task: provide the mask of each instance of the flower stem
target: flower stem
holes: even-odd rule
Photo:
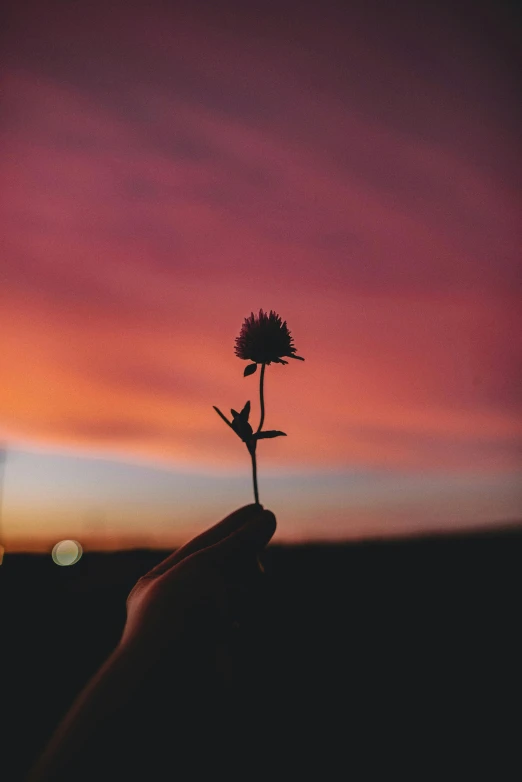
[[[255,447],[255,442],[250,450],[250,453],[252,462],[253,482],[255,503],[259,505],[259,496],[257,480],[257,469]]]
[[[253,483],[255,503],[260,505],[257,477],[256,446],[257,442],[253,441],[248,449],[250,453],[252,462]],[[260,421],[256,433],[261,432],[264,421],[265,414],[264,395],[264,383],[265,363],[262,363],[260,377],[259,394],[260,392]]]
[[[261,431],[264,421],[265,414],[264,397],[264,383],[265,363],[262,363],[261,371],[260,376],[260,384],[259,388],[260,398],[260,407],[261,413],[260,422],[258,427],[257,432]]]

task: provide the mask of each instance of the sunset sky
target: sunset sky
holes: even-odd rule
[[[279,519],[275,541],[345,539],[473,528],[522,519],[522,393],[520,131],[517,86],[520,32],[511,4],[499,2],[295,3],[211,3],[12,2],[5,21],[2,44],[0,328],[0,438],[7,448],[1,530],[7,550],[43,548],[70,536],[92,546],[176,545],[253,498],[247,450],[213,411],[252,403],[254,424],[259,420],[258,375],[243,378],[244,363],[234,355],[234,339],[249,312],[274,309],[286,320],[304,361],[266,368],[267,428],[282,429],[288,436],[258,444],[260,496]]]

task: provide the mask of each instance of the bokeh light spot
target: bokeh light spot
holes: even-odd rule
[[[52,554],[53,561],[60,566],[67,566],[75,564],[79,561],[83,553],[82,547],[76,540],[62,540],[53,547]]]

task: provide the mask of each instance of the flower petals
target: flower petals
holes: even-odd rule
[[[235,352],[240,359],[268,365],[272,362],[286,364],[282,357],[293,357],[296,351],[286,321],[283,322],[280,316],[272,310],[267,314],[261,308],[257,316],[253,313],[244,321],[239,335],[236,339]],[[247,367],[243,374],[250,374],[256,370]]]

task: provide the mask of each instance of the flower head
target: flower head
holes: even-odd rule
[[[239,335],[236,339],[235,353],[239,358],[252,361],[256,364],[265,364],[276,363],[287,364],[283,357],[305,360],[302,357],[295,355],[296,349],[293,345],[293,340],[288,329],[286,321],[282,321],[281,317],[271,310],[269,314],[260,309],[257,316],[252,312],[250,317],[246,318],[243,324]]]

